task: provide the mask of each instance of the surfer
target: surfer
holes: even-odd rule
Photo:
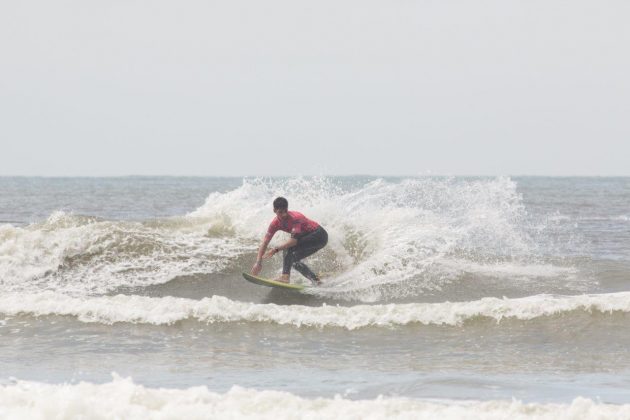
[[[317,285],[321,284],[319,277],[305,264],[301,260],[313,254],[324,247],[328,240],[328,234],[318,223],[307,218],[301,213],[294,211],[288,211],[288,201],[283,197],[278,197],[273,202],[273,210],[276,216],[272,221],[258,251],[257,259],[251,271],[252,275],[258,275],[262,268],[262,259],[270,258],[282,249],[284,255],[282,276],[275,280],[289,284],[290,272],[292,267]],[[279,230],[290,233],[292,237],[282,245],[267,250],[268,245],[274,235]]]

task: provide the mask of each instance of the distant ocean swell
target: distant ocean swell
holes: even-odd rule
[[[333,398],[303,398],[287,392],[265,390],[261,391],[235,386],[225,393],[210,392],[204,385],[183,389],[149,388],[136,384],[131,380],[114,375],[113,381],[102,384],[86,383],[53,385],[35,382],[20,381],[0,386],[0,418],[50,418],[61,419],[87,418],[110,419],[231,418],[282,419],[317,418],[368,419],[516,419],[577,419],[630,418],[630,405],[616,405],[600,403],[587,398],[575,398],[570,404],[556,404],[524,403],[516,400],[470,401],[438,400],[424,400],[380,396],[371,400],[352,400],[337,396]]]
[[[514,299],[485,298],[466,302],[419,303],[372,305],[358,305],[350,307],[325,305],[318,307],[294,305],[259,304],[236,301],[220,296],[214,296],[198,300],[170,297],[159,298],[133,295],[122,295],[98,297],[78,298],[52,292],[45,292],[31,295],[7,294],[0,296],[0,312],[4,317],[27,316],[72,316],[83,322],[110,324],[121,322],[160,325],[168,325],[189,319],[207,323],[260,322],[297,327],[340,328],[351,330],[368,327],[392,327],[416,324],[458,326],[479,318],[499,322],[510,319],[525,321],[558,315],[569,316],[574,313],[605,314],[630,313],[630,292],[588,295],[567,296],[537,295]]]

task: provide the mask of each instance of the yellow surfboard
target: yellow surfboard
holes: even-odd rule
[[[244,278],[250,282],[259,285],[277,288],[284,289],[292,290],[301,291],[310,286],[308,286],[297,284],[285,283],[252,275],[247,273],[242,273]]]

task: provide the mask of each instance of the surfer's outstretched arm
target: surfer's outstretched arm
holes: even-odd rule
[[[271,239],[270,235],[266,235],[261,244],[259,248],[256,261],[251,271],[251,275],[257,275],[261,271],[262,267],[262,260],[270,258],[278,252],[282,250],[288,249],[297,245],[298,241],[294,238],[290,238],[287,242],[277,247],[267,250],[268,245]]]
[[[281,245],[273,249],[275,250],[274,254],[278,252],[279,251],[288,249],[293,247],[297,245],[298,241],[298,240],[294,238],[290,238],[288,241]]]
[[[251,270],[251,274],[253,275],[257,275],[262,269],[262,260],[264,256],[266,250],[271,238],[267,238],[267,235],[259,247],[259,248],[256,261],[254,265]]]

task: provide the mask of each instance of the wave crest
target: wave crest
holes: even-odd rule
[[[616,405],[599,403],[589,399],[578,397],[569,404],[556,404],[524,403],[516,400],[472,401],[456,401],[452,400],[426,401],[409,398],[380,396],[372,400],[351,400],[340,397],[307,399],[287,392],[267,390],[261,391],[234,386],[225,393],[212,392],[205,385],[184,389],[148,388],[114,374],[111,382],[100,384],[85,382],[58,385],[27,381],[18,381],[14,384],[0,385],[0,416],[8,418],[117,418],[135,419],[192,418],[245,418],[268,419],[325,418],[414,419],[422,418],[467,419],[509,418],[552,419],[626,418],[630,416],[630,405]]]
[[[134,295],[121,295],[86,298],[77,298],[50,292],[28,295],[7,294],[0,297],[0,312],[6,316],[16,316],[20,315],[43,316],[55,315],[76,317],[83,322],[97,322],[107,324],[121,322],[166,325],[189,319],[210,323],[221,322],[265,322],[296,327],[343,328],[350,330],[369,327],[395,327],[415,324],[457,326],[475,319],[484,318],[500,322],[507,319],[526,321],[538,318],[580,311],[590,313],[630,312],[630,292],[589,295],[565,296],[539,295],[514,299],[485,298],[467,302],[421,303],[375,305],[337,306],[324,305],[317,307],[293,305],[259,304],[236,301],[220,296],[214,296],[198,300],[170,297],[158,298]]]

